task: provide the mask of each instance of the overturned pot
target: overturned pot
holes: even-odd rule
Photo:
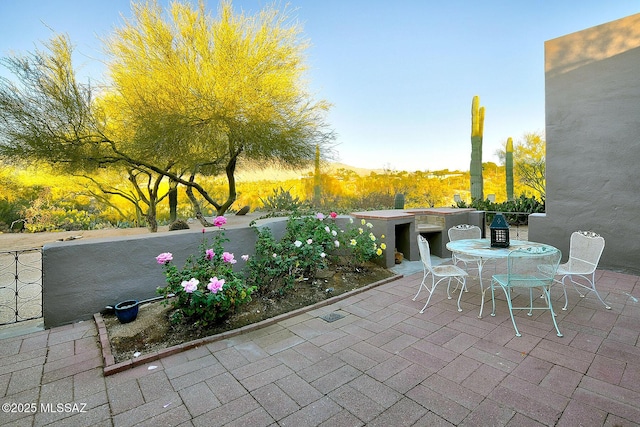
[[[137,318],[139,307],[139,302],[136,300],[128,300],[116,304],[114,308],[116,316],[121,323],[128,323],[133,321]]]

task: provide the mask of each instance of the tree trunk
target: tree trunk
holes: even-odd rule
[[[169,200],[170,216],[170,222],[172,223],[177,220],[177,215],[178,193],[178,184],[175,180],[169,179],[170,188],[168,196]]]
[[[235,170],[237,162],[237,157],[240,153],[236,153],[229,161],[225,169],[227,177],[229,188],[228,198],[224,204],[217,208],[217,215],[223,215],[235,201],[237,197],[236,185],[235,176]]]
[[[186,194],[190,201],[192,205],[194,212],[195,216],[204,227],[210,227],[214,225],[207,221],[202,212],[200,204],[195,196],[194,196],[192,187],[187,185]]]
[[[156,214],[157,212],[157,203],[155,197],[151,196],[149,200],[149,203],[146,217],[147,219],[147,227],[150,232],[158,232],[158,226]]]

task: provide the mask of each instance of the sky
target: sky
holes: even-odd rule
[[[336,160],[354,167],[412,171],[443,170],[469,170],[471,151],[471,104],[473,96],[478,95],[485,109],[483,161],[499,163],[496,151],[503,149],[508,136],[516,142],[529,132],[545,133],[544,42],[640,12],[640,0],[484,0],[292,0],[275,3],[280,6],[288,5],[289,15],[302,25],[304,37],[312,44],[306,53],[308,89],[316,99],[323,99],[333,104],[326,121],[336,135]],[[28,53],[38,49],[55,33],[67,33],[76,49],[75,63],[81,77],[101,80],[104,69],[101,42],[131,14],[130,0],[0,0],[0,57]],[[274,2],[263,0],[233,0],[234,9],[252,15]],[[218,0],[204,0],[214,16],[218,9]],[[0,76],[7,76],[6,70],[0,69]],[[169,0],[159,0],[165,6]]]

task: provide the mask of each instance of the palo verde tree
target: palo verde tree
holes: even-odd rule
[[[520,183],[530,188],[540,195],[541,199],[544,200],[546,193],[546,142],[540,133],[532,132],[534,133],[526,133],[514,149],[515,169],[517,178]]]
[[[77,83],[71,60],[71,44],[66,36],[55,36],[48,46],[49,52],[37,51],[29,57],[10,57],[2,62],[18,77],[19,85],[7,80],[0,81],[0,155],[65,165],[72,170],[87,170],[100,166],[118,165],[152,174],[153,185],[165,177],[184,187],[197,208],[194,190],[222,215],[236,199],[235,170],[241,160],[297,167],[312,162],[316,145],[327,145],[334,136],[325,129],[324,116],[329,106],[325,101],[315,102],[304,86],[304,52],[308,44],[301,38],[301,27],[290,25],[286,12],[267,8],[254,17],[235,14],[229,1],[222,2],[217,19],[208,15],[202,1],[197,8],[174,1],[166,17],[155,1],[132,5],[134,18],[114,33],[107,43],[109,83],[102,88],[98,98],[90,86]],[[215,200],[197,180],[203,175],[226,175],[229,190],[226,201]]]
[[[202,1],[196,10],[187,4],[173,3],[170,12],[171,20],[166,19],[157,4],[134,5],[134,19],[115,32],[107,45],[112,61],[109,68],[113,82],[115,103],[120,111],[133,120],[140,139],[133,145],[143,153],[152,152],[177,172],[168,175],[175,181],[188,186],[187,193],[199,214],[199,206],[193,192],[193,188],[222,215],[236,199],[235,171],[240,161],[249,160],[254,164],[274,163],[294,167],[305,165],[314,159],[318,145],[331,141],[332,133],[324,131],[323,117],[329,106],[325,101],[314,102],[304,87],[302,77],[306,70],[303,55],[308,43],[300,38],[301,27],[287,24],[289,16],[269,7],[254,17],[234,13],[230,2],[222,2],[216,19],[208,15]],[[198,175],[226,175],[229,192],[225,201],[214,200],[197,182]],[[182,181],[177,171],[189,177]]]
[[[122,134],[117,132],[117,128],[125,124],[115,124],[113,119],[106,115],[99,99],[95,99],[92,85],[78,82],[72,64],[72,46],[67,36],[57,35],[45,44],[46,51],[37,50],[28,56],[17,56],[3,59],[2,64],[15,74],[16,80],[0,79],[0,155],[8,162],[27,164],[42,162],[54,165],[59,172],[85,176],[100,167],[126,168],[129,172],[129,181],[148,206],[146,213],[148,227],[152,231],[156,231],[155,205],[163,196],[159,192],[159,182],[163,178],[162,169],[168,166],[156,166],[146,161],[137,161],[122,150]],[[131,179],[145,175],[149,180]]]
[[[530,189],[533,196],[539,196],[543,201],[545,198],[546,182],[546,143],[542,135],[537,132],[530,132],[524,134],[521,139],[513,143],[513,168],[515,181],[520,185]],[[501,160],[507,165],[507,152],[499,149],[496,153]]]

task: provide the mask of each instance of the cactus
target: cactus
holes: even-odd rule
[[[470,187],[472,200],[484,200],[483,191],[482,160],[482,146],[485,111],[485,107],[479,107],[479,98],[476,94],[472,101],[472,122],[471,143],[472,147],[470,169]]]
[[[404,194],[400,193],[398,193],[395,195],[394,202],[394,208],[397,209],[404,209],[405,200],[404,198]]]
[[[506,144],[505,166],[506,172],[506,186],[507,200],[514,200],[514,187],[513,164],[513,141],[511,137],[509,137]]]

